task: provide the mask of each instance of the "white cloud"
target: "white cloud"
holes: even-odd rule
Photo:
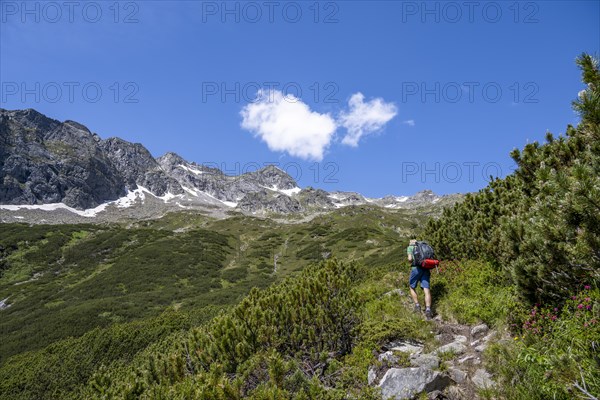
[[[350,108],[348,112],[343,112],[338,119],[338,124],[346,128],[348,132],[341,143],[354,147],[358,146],[358,142],[363,136],[377,131],[383,128],[387,122],[388,122],[397,115],[397,107],[392,103],[386,103],[383,99],[378,98],[365,102],[363,94],[359,92],[352,95],[348,103]]]
[[[415,121],[411,119],[409,120],[407,120],[403,121],[403,123],[409,126],[414,127],[415,125]]]
[[[322,114],[310,110],[309,106],[293,96],[284,96],[282,92],[276,90],[270,91],[260,90],[257,95],[257,100],[245,106],[241,112],[242,119],[241,127],[252,132],[266,142],[271,151],[282,151],[303,159],[322,160],[324,152],[330,143],[336,128],[336,121],[328,114]]]

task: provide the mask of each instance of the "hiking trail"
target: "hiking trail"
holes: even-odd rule
[[[368,384],[381,387],[383,398],[396,400],[421,398],[422,393],[426,393],[429,400],[480,400],[479,392],[491,389],[496,385],[491,374],[484,367],[484,351],[490,343],[499,340],[501,335],[483,323],[471,326],[443,320],[441,315],[435,313],[432,322],[432,333],[435,338],[434,342],[425,344],[409,339],[398,339],[385,344],[378,353],[378,363],[368,369]],[[399,296],[404,306],[412,310],[412,300],[399,288],[385,294],[391,296]]]

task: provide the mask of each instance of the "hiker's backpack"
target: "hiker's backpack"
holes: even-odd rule
[[[413,249],[413,254],[414,264],[419,266],[425,269],[433,269],[439,265],[439,261],[435,258],[435,254],[433,249],[427,242],[421,241],[417,241]]]

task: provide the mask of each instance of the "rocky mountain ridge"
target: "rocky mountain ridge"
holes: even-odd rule
[[[236,176],[227,175],[218,169],[190,162],[171,152],[155,159],[142,144],[129,142],[116,137],[103,139],[83,125],[69,120],[62,122],[50,118],[32,109],[11,111],[0,109],[0,209],[2,213],[26,210],[56,210],[61,209],[87,217],[116,208],[122,209],[151,202],[155,209],[210,209],[225,212],[233,210],[251,214],[292,214],[332,210],[345,206],[370,204],[391,209],[412,208],[438,203],[447,204],[459,200],[461,195],[439,196],[430,191],[421,192],[413,196],[389,196],[373,200],[355,192],[329,192],[309,187],[302,189],[287,173],[272,165]],[[160,201],[147,201],[150,197]]]

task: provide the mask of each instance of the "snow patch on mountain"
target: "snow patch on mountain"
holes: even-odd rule
[[[105,203],[98,206],[92,209],[80,210],[75,209],[70,207],[63,203],[49,203],[51,204],[33,205],[0,205],[0,209],[11,211],[28,210],[57,211],[55,210],[63,209],[68,211],[79,215],[85,217],[95,217],[99,212],[103,211],[107,207],[109,203]]]
[[[182,164],[179,164],[178,167],[183,169],[196,175],[200,175],[204,173],[205,172]]]
[[[28,210],[54,211],[59,210],[65,210],[83,217],[91,218],[95,217],[100,213],[106,210],[107,207],[112,206],[119,208],[128,208],[134,206],[138,201],[143,205],[147,194],[148,194],[167,203],[168,201],[180,196],[168,193],[160,197],[153,194],[151,191],[144,187],[138,185],[138,188],[132,191],[128,191],[127,195],[116,200],[104,203],[94,208],[80,210],[70,207],[63,203],[55,203],[36,205],[0,205],[0,209],[11,211]]]
[[[275,186],[271,187],[265,187],[268,189],[274,191],[290,196],[300,193],[302,189],[298,187],[296,187],[289,189],[279,189],[278,186]]]

